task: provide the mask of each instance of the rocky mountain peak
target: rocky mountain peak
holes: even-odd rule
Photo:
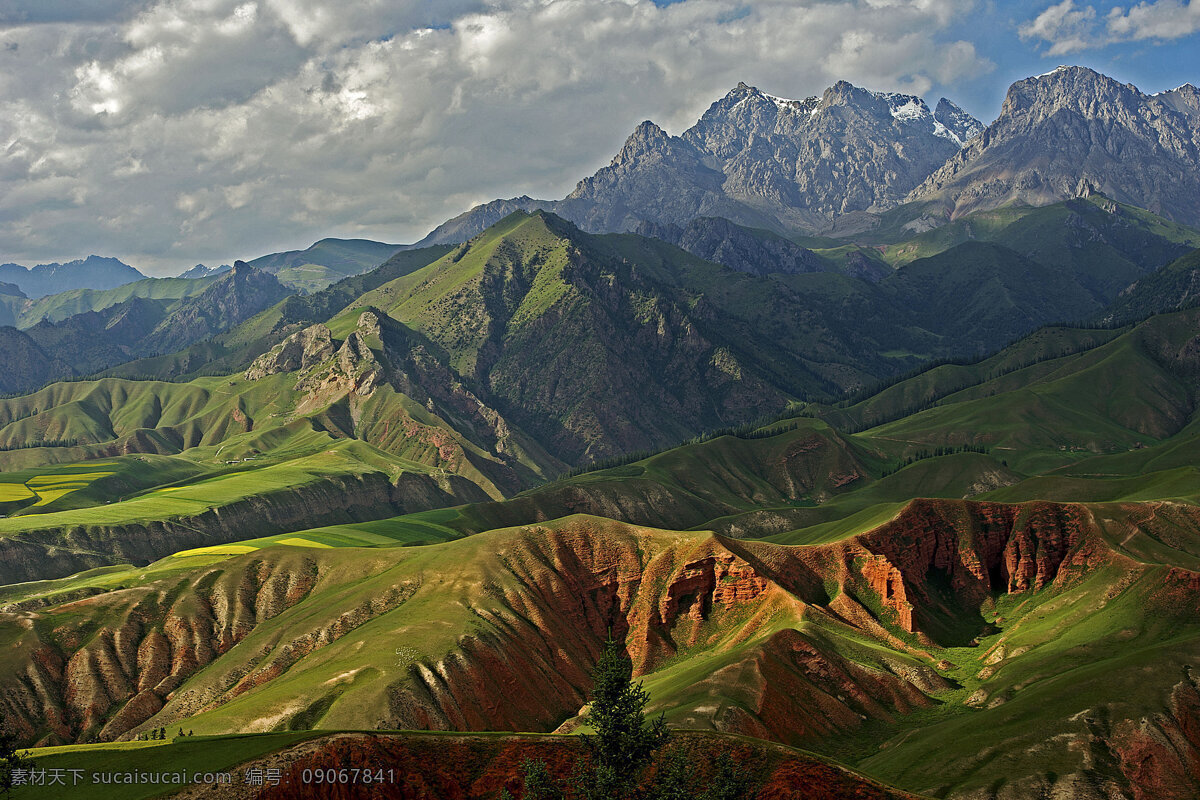
[[[820,99],[815,115],[840,107],[850,107],[867,112],[881,120],[891,111],[893,104],[889,93],[876,92],[856,86],[843,80],[826,89]],[[902,97],[896,93],[895,98]]]
[[[963,145],[982,133],[985,127],[982,123],[948,99],[943,97],[939,101],[933,113],[934,120],[943,127]]]
[[[704,155],[688,142],[678,137],[672,137],[650,120],[639,125],[610,164],[579,183],[574,191],[560,203],[549,204],[554,212],[590,230],[621,231],[632,229],[650,208],[671,221],[685,220],[695,216],[694,207],[705,204],[708,197],[719,199],[721,175],[703,162]]]
[[[616,166],[637,161],[651,155],[660,155],[669,150],[671,137],[657,124],[649,120],[645,120],[637,126],[633,132],[627,139],[622,149],[611,163]]]
[[[1010,87],[999,117],[981,134],[909,196],[909,200],[943,200],[953,216],[1016,202],[1043,205],[1074,197],[1087,185],[1119,202],[1132,204],[1181,222],[1200,223],[1200,133],[1193,108],[1200,110],[1200,99],[1185,87],[1155,96],[1084,67],[1064,66],[1045,74],[1017,81]]]
[[[1188,82],[1172,90],[1158,93],[1152,96],[1154,101],[1164,104],[1179,113],[1200,123],[1200,89]]]
[[[953,104],[943,106],[944,122],[937,120],[922,98],[913,95],[870,91],[841,80],[818,97],[797,100],[769,94],[743,81],[709,106],[696,124],[677,137],[648,120],[639,124],[610,164],[578,183],[575,190],[561,201],[503,202],[505,210],[545,208],[592,232],[629,231],[645,220],[658,224],[684,226],[695,217],[723,217],[741,225],[780,230],[828,231],[834,218],[859,212],[875,213],[892,208],[982,128],[979,122]],[[487,204],[443,225],[422,243],[464,241],[501,217],[498,204]]]
[[[1146,98],[1134,85],[1122,83],[1086,67],[1076,66],[1061,66],[1050,72],[1018,81],[1010,86],[1001,110],[1001,117],[1030,115],[1034,121],[1041,120],[1062,109],[1070,109],[1092,117],[1110,115],[1142,105]]]
[[[825,91],[824,96],[829,97],[847,97],[859,92],[866,91],[844,80],[839,80],[831,86]]]

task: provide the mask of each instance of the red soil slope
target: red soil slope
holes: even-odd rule
[[[238,769],[279,769],[280,784],[258,788],[239,786],[189,790],[181,797],[259,800],[493,800],[505,788],[519,797],[523,761],[527,759],[542,760],[558,779],[568,779],[584,750],[575,737],[393,735],[389,734],[340,734],[304,743]],[[890,788],[824,760],[791,749],[743,739],[705,734],[678,734],[675,745],[684,748],[702,781],[710,773],[717,754],[727,752],[754,775],[759,785],[753,800],[916,800],[915,796]],[[304,782],[305,771],[353,769],[357,768],[393,770],[394,781],[368,785],[335,785]]]

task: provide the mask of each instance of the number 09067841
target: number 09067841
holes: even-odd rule
[[[360,784],[364,785],[373,784],[396,783],[396,771],[391,768],[386,769],[380,768],[375,769],[367,768],[323,768],[309,769],[305,768],[301,773],[301,783],[306,784],[323,784],[327,785],[340,784]]]

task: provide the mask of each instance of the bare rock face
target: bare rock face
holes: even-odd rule
[[[352,380],[355,391],[362,395],[366,395],[373,391],[381,377],[381,366],[366,342],[361,328],[347,336],[337,354],[337,363],[342,372]]]
[[[938,123],[922,99],[913,96],[868,91],[841,80],[820,97],[800,101],[777,99],[743,83],[713,105],[682,138],[717,160],[724,175],[723,189],[727,195],[779,218],[816,224],[818,220],[857,211],[878,212],[898,205],[907,193],[960,148],[959,140]]]
[[[273,275],[239,261],[234,267],[200,294],[184,300],[146,336],[139,349],[147,353],[169,353],[239,324],[291,294]]]
[[[1200,222],[1200,93],[1189,84],[1159,95],[1149,95],[1084,67],[1061,67],[1052,73],[1015,82],[1010,88],[998,119],[911,194],[909,200],[942,201],[953,216],[1016,202],[1043,205],[1099,190],[1115,200],[1144,208],[1177,221],[1194,224]]]
[[[644,217],[667,223],[684,223],[698,215],[729,215],[732,208],[722,190],[723,175],[705,163],[704,153],[682,138],[670,136],[652,121],[644,121],[635,130],[609,165],[579,183],[577,188],[554,209],[586,229],[595,231],[630,230]]]
[[[797,101],[775,97],[742,83],[712,105],[690,130],[673,137],[651,121],[641,122],[609,165],[580,181],[575,190],[560,202],[523,197],[481,205],[435,229],[421,244],[460,242],[475,236],[510,210],[547,209],[591,232],[633,231],[640,223],[683,226],[696,217],[723,217],[742,225],[773,229],[831,230],[835,217],[884,211],[901,203],[906,196],[983,128],[979,122],[945,99],[933,113],[919,97],[865,90],[842,81],[820,96]]]
[[[965,144],[982,133],[985,127],[981,122],[963,110],[947,98],[941,98],[934,112],[935,121],[942,126],[958,140],[960,144]]]
[[[334,350],[330,331],[324,324],[317,324],[289,336],[282,342],[255,360],[245,374],[246,380],[257,380],[270,375],[308,369],[327,360],[333,356]]]

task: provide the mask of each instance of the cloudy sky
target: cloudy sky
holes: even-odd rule
[[[871,88],[949,97],[990,122],[1011,81],[1067,63],[1081,63],[1153,92],[1200,80],[1200,0],[1154,0],[1130,6],[1089,0],[995,2],[958,0],[170,0],[0,0],[0,259],[29,265],[96,254],[117,256],[151,274],[174,274],[200,261],[211,265],[307,245],[324,236],[361,237],[401,243],[416,240],[441,221],[481,201],[524,194],[557,199],[611,157],[637,122],[649,118],[678,134],[740,79],[783,97],[811,96],[840,78]]]

